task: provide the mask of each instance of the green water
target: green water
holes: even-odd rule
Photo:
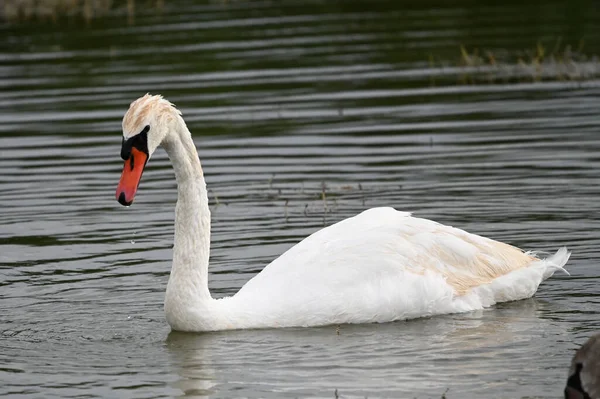
[[[598,286],[600,136],[598,63],[600,11],[592,1],[496,4],[491,2],[251,2],[231,0],[210,2],[168,1],[162,13],[139,2],[133,25],[122,9],[88,24],[68,17],[56,23],[0,24],[0,228],[0,395],[8,397],[270,397],[333,397],[336,389],[341,398],[439,398],[448,388],[447,398],[560,398],[572,352],[600,325]],[[277,256],[314,230],[371,207],[387,205],[527,249],[553,251],[564,245],[574,252],[568,266],[572,276],[558,275],[542,284],[535,298],[472,313],[385,324],[336,327],[199,334],[170,334],[161,308],[170,266],[176,193],[173,172],[163,151],[152,156],[133,207],[124,209],[113,198],[120,171],[121,119],[130,102],[147,92],[163,94],[181,109],[198,147],[209,189],[213,222],[210,289],[216,297],[232,294]],[[547,54],[540,67],[531,67],[539,44]],[[460,46],[483,63],[466,64]]]

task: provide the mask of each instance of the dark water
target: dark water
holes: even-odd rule
[[[542,5],[423,2],[249,2],[232,0],[209,2],[168,1],[162,15],[139,5],[134,26],[120,12],[87,25],[70,19],[54,24],[0,25],[0,334],[0,395],[12,397],[326,397],[342,397],[439,398],[448,388],[447,398],[560,397],[572,351],[600,326],[599,180],[600,156],[599,80],[557,76],[557,65],[547,65],[545,71],[556,78],[539,79],[515,68],[460,67],[460,45],[512,56],[542,43],[547,47],[585,44],[579,71],[594,71],[600,51],[600,12],[592,2],[547,2]],[[275,257],[314,230],[373,206],[388,205],[528,249],[552,251],[565,244],[573,251],[568,276],[558,275],[543,283],[534,299],[496,306],[485,311],[388,324],[336,327],[199,334],[170,334],[161,308],[170,266],[176,192],[173,172],[162,150],[150,161],[134,206],[126,210],[114,201],[114,192],[120,173],[121,118],[131,101],[147,92],[163,94],[180,107],[196,140],[210,189],[213,229],[211,289],[216,296],[230,295]]]

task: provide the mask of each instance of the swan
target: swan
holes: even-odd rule
[[[565,399],[600,399],[600,332],[590,338],[579,349],[574,356],[572,360],[566,387],[565,386],[564,395]]]
[[[124,206],[131,206],[147,162],[159,146],[165,149],[173,165],[177,184],[177,197],[172,268],[166,290],[164,306],[167,321],[173,330],[194,332],[236,329],[317,326],[348,323],[384,322],[481,309],[500,302],[529,298],[535,293],[540,283],[565,265],[570,255],[564,246],[546,260],[512,246],[386,207],[373,208],[313,233],[266,266],[261,272],[250,280],[234,296],[218,299],[212,298],[208,286],[208,275],[211,219],[205,182],[196,147],[180,111],[162,96],[146,94],[130,104],[122,122],[123,134],[121,157],[125,162],[115,197]]]

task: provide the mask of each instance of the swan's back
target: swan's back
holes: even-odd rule
[[[397,211],[392,208],[373,208],[314,233],[272,262],[259,274],[247,283],[233,299],[249,313],[259,312],[266,315],[266,323],[288,325],[308,325],[355,322],[386,321],[481,308],[500,301],[521,299],[532,295],[541,281],[566,262],[568,255],[565,250],[555,267],[517,248],[428,220],[412,217],[410,213]]]

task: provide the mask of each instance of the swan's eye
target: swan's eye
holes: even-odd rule
[[[143,152],[148,155],[147,138],[147,134],[150,130],[150,126],[148,124],[140,133],[132,137],[127,140],[123,139],[121,153],[121,157],[124,161],[130,158],[132,148],[135,148]]]
[[[142,130],[138,136],[145,135],[149,132],[150,128],[150,125],[146,125],[143,130]]]

